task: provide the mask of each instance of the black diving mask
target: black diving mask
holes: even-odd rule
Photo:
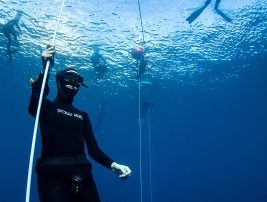
[[[62,78],[66,83],[75,84],[81,85],[85,87],[89,87],[84,83],[84,78],[77,73],[78,72],[71,70],[67,70],[69,71],[66,71],[62,74],[61,75]]]
[[[83,77],[82,77],[79,75],[74,74],[70,73],[66,73],[62,75],[62,79],[63,78],[65,82],[70,83],[75,83],[79,85],[82,85],[84,81]]]

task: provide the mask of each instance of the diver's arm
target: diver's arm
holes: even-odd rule
[[[30,101],[28,108],[28,112],[33,116],[35,116],[37,111],[40,93],[41,92],[41,88],[44,76],[44,72],[46,67],[47,62],[50,61],[50,66],[48,71],[48,75],[46,81],[44,92],[44,97],[46,97],[49,93],[49,88],[48,83],[49,77],[49,73],[54,63],[54,47],[48,46],[47,47],[42,53],[42,63],[43,67],[39,75],[37,80],[32,82],[32,91]]]
[[[109,169],[111,169],[111,165],[114,161],[107,156],[99,147],[94,135],[92,128],[92,126],[89,118],[87,114],[85,114],[84,119],[84,128],[85,126],[84,137],[85,141],[88,151],[89,154],[95,161]]]
[[[109,169],[116,175],[121,179],[126,179],[131,175],[131,171],[129,167],[121,164],[119,164],[111,159],[99,148],[95,138],[89,118],[86,113],[85,120],[85,126],[86,124],[85,131],[85,140],[88,150],[89,153],[92,158],[99,163]]]
[[[37,80],[33,82],[31,86],[32,86],[32,94],[31,92],[30,102],[28,107],[28,111],[31,115],[35,117],[37,111],[39,98],[41,90],[42,82],[43,82],[43,78],[44,74],[42,73],[40,73]],[[49,94],[49,90],[48,81],[49,76],[48,75],[47,79],[44,92],[44,97],[45,97]]]

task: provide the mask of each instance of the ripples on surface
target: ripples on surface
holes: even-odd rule
[[[219,8],[232,19],[232,23],[225,22],[213,9],[214,3],[205,10],[196,21],[189,25],[185,19],[195,10],[202,6],[203,1],[147,0],[141,2],[145,35],[147,57],[153,78],[163,84],[168,80],[180,82],[201,82],[202,79],[196,80],[201,75],[212,75],[211,72],[218,72],[209,78],[211,82],[231,78],[238,78],[238,74],[246,65],[247,58],[266,54],[267,5],[266,1],[254,0],[233,1],[229,0],[222,1]],[[81,1],[66,0],[64,9],[56,40],[57,51],[55,68],[58,69],[64,66],[81,68],[89,81],[93,74],[92,66],[89,58],[95,45],[100,45],[100,50],[109,64],[109,69],[104,81],[100,81],[98,84],[107,85],[114,84],[112,88],[128,87],[133,81],[135,84],[135,61],[131,58],[130,51],[135,44],[141,44],[142,38],[137,0],[121,0],[115,1],[105,0]],[[2,24],[13,18],[18,10],[25,12],[20,23],[23,33],[20,39],[21,49],[19,53],[23,59],[21,62],[39,60],[40,52],[52,38],[61,3],[59,0],[46,0],[22,1],[0,0],[1,17],[0,22]],[[1,54],[5,54],[5,47],[1,47]],[[5,43],[1,34],[1,44]],[[213,68],[222,68],[219,71]]]

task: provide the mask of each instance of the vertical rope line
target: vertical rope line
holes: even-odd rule
[[[34,154],[35,150],[37,133],[39,120],[41,108],[43,97],[45,86],[46,81],[47,79],[50,63],[50,61],[48,61],[45,68],[44,77],[42,83],[40,95],[38,103],[38,105],[35,122],[32,140],[30,156],[29,163],[27,180],[26,195],[25,201],[28,202],[30,201],[30,194],[31,184],[32,174],[33,164]],[[52,41],[52,45],[56,44],[55,43],[55,40],[59,24],[63,9],[65,2],[65,0],[63,0],[57,22],[53,37]]]
[[[139,84],[138,88],[139,90],[139,122],[139,146],[140,152],[139,150],[140,160],[140,164],[139,162],[140,168],[139,168],[140,170],[140,201],[142,202],[143,198],[143,190],[142,173],[142,133],[141,116],[141,86],[140,82],[138,82]],[[142,15],[141,10],[140,1],[138,0],[138,5],[140,18],[142,33],[143,45],[144,47],[144,32],[142,19]],[[138,70],[139,72],[139,69],[137,65]],[[140,74],[140,72],[137,73]]]
[[[140,3],[140,1],[138,0],[138,2],[139,12],[141,25],[142,33],[143,45],[145,45],[144,32],[143,24],[142,15]]]
[[[140,82],[138,82],[139,84],[138,88],[139,92],[139,124],[139,151],[140,149],[139,154],[141,156],[139,156],[140,174],[140,201],[142,202],[143,200],[143,189],[142,172],[142,133],[141,116],[141,86]],[[140,18],[141,24],[142,33],[143,45],[144,47],[144,32],[142,19],[142,15],[141,10],[140,1],[138,0],[138,5]],[[139,72],[139,69],[137,65],[138,70]],[[137,73],[140,74],[140,72]]]
[[[139,94],[138,98],[139,97],[138,101],[139,117],[139,164],[140,168],[139,166],[140,178],[140,201],[142,202],[143,196],[143,189],[142,172],[142,131],[141,114],[141,85],[139,81]]]
[[[148,134],[149,134],[148,136],[149,140],[148,138],[149,149],[148,147],[149,151],[149,177],[150,193],[150,201],[152,202],[153,200],[152,184],[152,164],[151,157],[152,159],[151,144],[151,134],[150,119],[150,111],[148,111],[147,119],[148,123]]]
[[[142,183],[142,140],[141,142],[142,135],[141,118],[141,97],[141,84],[139,81],[139,122],[140,140],[140,176],[141,198],[141,202],[142,202],[142,190],[143,192]],[[153,198],[152,189],[152,177],[151,170],[152,172],[151,155],[151,137],[150,126],[150,122],[149,111],[148,114],[148,120],[149,138],[149,143],[148,141],[149,147],[149,176],[150,194],[150,198],[151,202],[152,202]],[[140,0],[138,0],[138,5],[140,18],[142,33],[142,40],[143,46],[145,46],[145,42],[144,31],[143,21],[141,9]],[[139,69],[138,70],[139,72]]]

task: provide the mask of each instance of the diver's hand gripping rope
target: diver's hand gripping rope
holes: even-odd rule
[[[46,64],[46,66],[42,83],[40,95],[38,105],[35,122],[33,134],[31,149],[29,162],[28,173],[27,181],[26,194],[26,200],[24,201],[28,202],[30,201],[30,197],[31,181],[32,176],[33,162],[35,149],[37,132],[38,127],[39,119],[41,108],[43,97],[45,86],[49,70],[50,65],[50,61],[49,60]],[[63,0],[57,22],[53,37],[52,42],[53,47],[55,43],[55,40],[59,24],[63,9],[65,2],[65,0]]]

